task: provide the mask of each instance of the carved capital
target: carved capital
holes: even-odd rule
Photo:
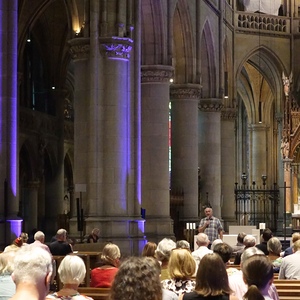
[[[171,101],[176,100],[186,99],[197,100],[200,98],[201,92],[201,85],[195,84],[172,84],[170,88],[170,95]]]
[[[155,82],[160,83],[169,83],[174,74],[174,68],[170,66],[164,65],[144,65],[142,66],[141,75],[141,82],[144,83],[151,83]]]
[[[68,40],[68,45],[69,43],[70,47],[69,51],[73,60],[83,60],[88,59],[89,55],[90,47],[90,40],[87,38],[76,38],[69,41]]]
[[[99,37],[100,47],[100,51],[102,55],[110,59],[115,59],[128,60],[130,56],[130,53],[132,49],[133,40],[129,38],[113,37],[101,37],[100,39]]]
[[[198,108],[200,111],[207,112],[220,112],[223,108],[222,99],[215,98],[212,98],[208,99],[201,99],[199,102]]]
[[[236,109],[232,108],[223,108],[221,112],[221,118],[222,120],[233,121],[236,119],[237,115]]]

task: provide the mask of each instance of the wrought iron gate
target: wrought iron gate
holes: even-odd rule
[[[266,185],[266,176],[262,175],[263,183],[263,187],[258,187],[254,181],[251,186],[246,185],[246,181],[247,177],[242,178],[243,182],[242,185],[235,184],[236,218],[239,225],[254,225],[256,226],[260,223],[266,223],[266,228],[270,228],[274,232],[276,232],[277,228],[278,211],[279,199],[279,190],[275,182],[272,187],[268,188]]]

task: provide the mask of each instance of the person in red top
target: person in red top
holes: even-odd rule
[[[104,246],[101,256],[101,258],[100,267],[94,268],[91,272],[91,281],[90,286],[93,287],[111,287],[113,281],[116,273],[117,273],[119,265],[119,261],[120,257],[121,256],[119,247],[114,244],[110,243]]]

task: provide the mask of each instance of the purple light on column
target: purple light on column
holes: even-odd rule
[[[11,235],[14,237],[12,238],[19,237],[22,231],[22,219],[7,219],[7,223],[11,224],[10,225],[10,229]]]

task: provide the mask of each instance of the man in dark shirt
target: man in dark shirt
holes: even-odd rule
[[[66,242],[67,238],[67,231],[64,229],[59,229],[57,232],[56,237],[56,241],[52,242],[49,246],[49,248],[52,254],[53,255],[57,256],[58,255],[63,256],[73,252],[72,247],[69,243]]]
[[[269,253],[268,249],[267,248],[267,243],[273,236],[273,235],[272,231],[268,228],[266,228],[265,230],[264,228],[262,235],[262,239],[261,243],[256,245],[257,248],[264,252],[265,255],[268,255]]]

